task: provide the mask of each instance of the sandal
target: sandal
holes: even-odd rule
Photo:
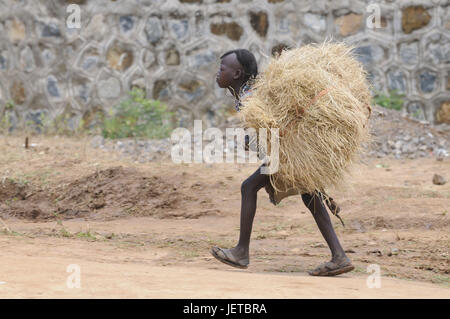
[[[229,249],[223,249],[215,246],[211,248],[211,253],[213,257],[214,257],[218,260],[230,266],[242,269],[244,269],[248,268],[249,261],[248,258],[245,258],[240,260],[236,260],[234,256],[231,253]]]
[[[334,276],[348,272],[353,270],[354,266],[351,263],[349,259],[348,261],[343,264],[338,264],[332,261],[324,263],[320,265],[312,271],[308,271],[308,274],[312,276]]]

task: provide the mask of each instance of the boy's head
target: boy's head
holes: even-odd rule
[[[250,79],[256,77],[258,73],[256,60],[254,56],[250,51],[243,49],[239,49],[233,50],[227,52],[220,57],[221,61],[220,68],[216,76],[216,81],[221,88],[233,87],[233,84],[242,84],[246,82]]]

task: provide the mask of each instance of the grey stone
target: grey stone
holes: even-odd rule
[[[425,93],[429,93],[434,91],[436,87],[437,83],[437,75],[434,71],[428,70],[423,70],[419,75],[419,79],[420,87],[421,91]]]
[[[396,90],[400,93],[405,93],[406,89],[406,80],[404,72],[399,69],[394,68],[394,69],[389,70],[387,74],[388,84],[388,88],[391,90]]]
[[[192,102],[198,100],[205,95],[206,89],[203,83],[202,82],[195,79],[187,79],[179,83],[177,91],[182,98],[188,102]]]
[[[409,146],[408,150],[410,151],[408,152],[415,154],[418,150],[418,148],[412,143],[410,143]]]
[[[170,29],[173,35],[175,35],[176,39],[179,40],[183,40],[188,34],[189,28],[189,24],[188,20],[170,20],[169,23]]]
[[[432,180],[433,184],[438,185],[442,185],[446,184],[447,181],[446,180],[444,177],[444,176],[438,174],[434,174],[433,178]]]
[[[430,58],[431,62],[436,65],[438,65],[442,63],[448,63],[450,60],[448,49],[448,44],[446,45],[439,43],[430,43],[427,49],[427,53]]]
[[[278,22],[278,31],[281,33],[288,34],[290,30],[290,24],[291,26],[289,19],[285,17],[281,17]]]
[[[401,150],[402,153],[409,153],[409,145],[407,144],[403,144]]]
[[[8,55],[7,51],[2,51],[4,52],[0,52],[0,70],[7,70],[8,66]]]
[[[154,45],[160,41],[163,36],[163,28],[160,19],[156,17],[149,17],[146,23],[145,28],[145,33],[147,40],[150,44]]]
[[[113,77],[111,77],[105,80],[99,81],[98,86],[98,93],[100,98],[111,99],[117,98],[120,96],[121,92],[121,88],[120,81]]]
[[[409,65],[414,64],[416,64],[418,61],[419,50],[418,41],[413,41],[415,42],[405,43],[401,43],[399,47],[399,52],[401,59],[404,63]]]
[[[47,79],[47,90],[48,94],[52,97],[61,97],[60,92],[58,87],[58,83],[57,79],[53,76],[49,76]]]
[[[444,159],[444,158],[448,156],[447,151],[444,149],[439,149],[437,152],[436,156],[436,160],[439,161],[443,161]]]
[[[56,23],[49,23],[43,25],[41,36],[44,37],[54,37],[58,38],[61,37],[61,33],[59,27]]]
[[[192,67],[197,68],[207,67],[207,66],[211,65],[215,62],[216,62],[217,57],[215,53],[211,51],[206,52],[202,53],[192,56],[190,60]]]
[[[74,95],[77,101],[78,101],[82,104],[86,104],[89,102],[90,98],[90,94],[92,90],[92,85],[89,81],[89,80],[82,78],[78,78],[73,80],[72,81],[72,89],[74,93]]]
[[[127,33],[132,30],[133,30],[135,22],[135,18],[131,16],[122,16],[119,18],[119,22],[120,28],[123,33]]]
[[[354,49],[354,53],[356,54],[357,58],[363,65],[367,67],[373,64],[381,61],[384,59],[385,55],[384,49],[381,46],[373,44],[369,44],[371,45],[361,46]]]
[[[82,62],[81,67],[83,70],[88,71],[95,69],[99,61],[99,57],[97,56],[87,56]]]
[[[325,16],[317,14],[306,13],[303,17],[303,21],[304,25],[308,27],[314,31],[318,33],[325,31],[326,27],[326,21]]]
[[[56,57],[54,53],[50,50],[48,49],[44,49],[41,54],[42,56],[42,58],[46,66],[50,66],[55,61]]]
[[[37,110],[35,111],[30,111],[30,112],[26,114],[25,119],[26,123],[33,128],[36,132],[41,133],[44,125],[44,120],[48,113],[46,110]]]

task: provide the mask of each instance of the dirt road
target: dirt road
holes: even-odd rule
[[[319,278],[300,273],[287,274],[270,272],[259,273],[251,270],[243,271],[224,268],[218,269],[208,269],[206,260],[204,267],[194,266],[155,266],[146,264],[155,255],[152,251],[142,255],[141,261],[131,260],[127,262],[107,261],[93,261],[86,258],[55,257],[42,254],[35,256],[19,255],[12,253],[1,253],[0,280],[5,281],[0,286],[0,298],[354,298],[450,298],[450,289],[425,283],[413,282],[390,278],[381,278],[380,288],[368,288],[366,281],[367,276],[353,274],[331,278]],[[66,272],[68,265],[74,262],[80,266],[80,288],[68,288],[66,283],[72,273]],[[92,255],[91,251],[85,251],[85,255]]]
[[[0,145],[0,216],[5,224],[0,227],[0,298],[328,298],[450,298],[449,231],[450,183],[435,186],[431,181],[435,172],[450,178],[450,163],[448,159],[439,162],[432,158],[416,160],[370,160],[357,166],[350,188],[329,193],[341,204],[345,228],[332,216],[334,225],[343,245],[356,268],[353,272],[334,278],[317,278],[306,275],[308,270],[329,259],[329,251],[311,216],[298,197],[290,197],[275,208],[262,190],[259,196],[251,247],[251,264],[248,270],[236,270],[218,262],[209,255],[210,246],[232,247],[238,238],[240,195],[240,183],[257,168],[249,164],[221,165],[177,165],[170,163],[139,164],[85,146],[82,140],[39,139],[35,149],[25,150],[20,146],[20,141],[10,137],[9,146]],[[381,288],[367,288],[367,267],[372,264],[380,266]],[[67,281],[74,273],[66,272],[69,265],[79,265],[81,288],[67,288]]]

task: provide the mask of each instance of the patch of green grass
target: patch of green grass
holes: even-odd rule
[[[4,235],[15,236],[23,236],[23,234],[15,231],[4,229],[3,228],[2,232]]]
[[[172,130],[172,118],[173,114],[167,110],[166,106],[162,104],[158,101],[146,99],[145,93],[142,89],[134,88],[129,94],[129,98],[121,102],[108,116],[104,118],[103,123],[102,135],[106,138],[116,139],[123,138],[134,138],[138,137],[153,138],[166,138]]]
[[[64,228],[61,228],[59,231],[59,236],[66,238],[72,238],[73,236],[73,234],[68,231]]]
[[[90,232],[90,230],[89,230],[85,232],[80,231],[80,232],[75,233],[75,236],[78,238],[86,239],[90,241],[96,241],[97,239],[95,235]]]
[[[385,108],[391,109],[399,111],[403,108],[405,94],[401,94],[396,90],[391,90],[388,95],[385,94],[381,92],[377,92],[373,99],[374,103]]]
[[[20,175],[15,177],[9,177],[4,181],[8,181],[19,186],[25,186],[29,184],[30,183],[28,179],[26,179],[30,177],[29,176],[25,174]]]
[[[11,120],[11,117],[12,119],[15,107],[14,101],[10,100],[8,101],[7,101],[2,109],[2,113],[0,115],[0,129],[5,137],[8,135],[13,127]]]
[[[258,234],[255,239],[258,240],[266,239],[267,238],[266,234]]]

